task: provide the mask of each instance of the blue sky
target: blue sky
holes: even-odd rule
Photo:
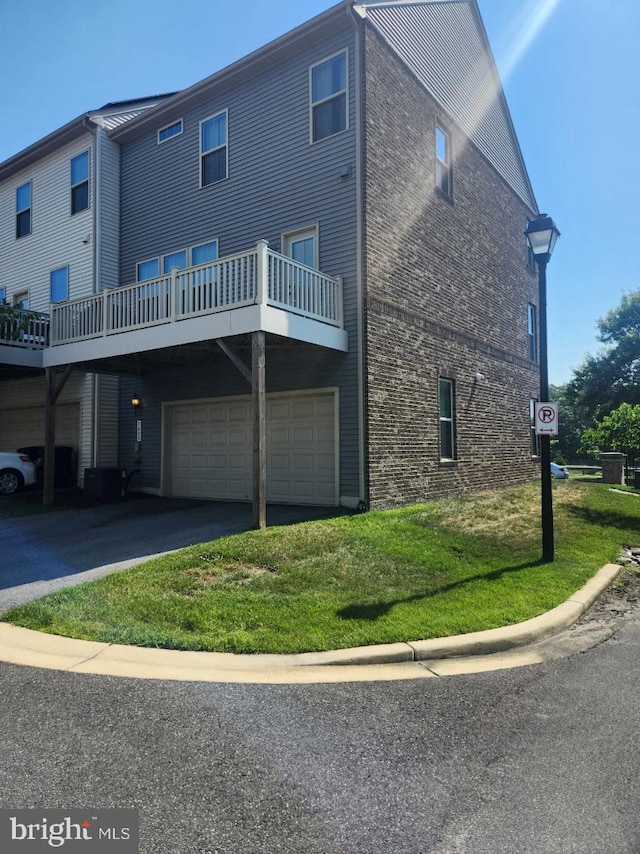
[[[600,346],[595,336],[597,319],[618,303],[623,293],[640,288],[640,252],[636,208],[640,192],[640,169],[636,153],[640,127],[640,112],[635,61],[640,41],[640,3],[636,0],[479,0],[479,5],[502,78],[512,116],[540,208],[554,218],[562,234],[548,269],[549,367],[551,383],[566,382],[587,353],[596,353]],[[31,0],[22,3],[0,0],[0,24],[5,37],[0,59],[0,162],[82,113],[108,102],[179,90],[194,83],[331,6],[333,0],[255,0],[250,4],[217,0],[92,0]]]

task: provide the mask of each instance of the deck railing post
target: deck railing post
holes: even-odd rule
[[[335,318],[338,328],[343,329],[343,277],[340,275],[335,277],[337,284],[335,291],[335,298],[336,302],[335,311]]]
[[[257,250],[256,273],[256,293],[255,300],[258,305],[266,304],[268,297],[268,240],[262,239],[257,242],[256,248]]]
[[[105,336],[108,334],[108,298],[109,288],[103,288],[102,294],[103,298],[102,305],[102,335]]]
[[[177,303],[178,297],[178,289],[177,285],[178,277],[178,268],[174,265],[171,269],[170,280],[169,309],[169,320],[174,321],[176,317],[178,309]]]

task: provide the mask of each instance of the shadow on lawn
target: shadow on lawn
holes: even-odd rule
[[[583,522],[593,526],[609,528],[636,533],[640,533],[640,503],[635,493],[628,493],[629,499],[633,504],[629,507],[630,513],[611,510],[602,510],[572,505],[566,507],[566,512]]]
[[[395,605],[404,604],[430,598],[449,591],[461,588],[476,581],[491,581],[496,580],[507,574],[541,565],[544,561],[538,560],[504,568],[485,574],[480,574],[440,587],[431,591],[385,602],[380,602],[349,605],[337,611],[337,616],[345,620],[361,620],[374,621],[386,615]]]

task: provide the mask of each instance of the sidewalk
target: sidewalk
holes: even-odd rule
[[[521,666],[549,660],[550,654],[544,643],[573,625],[613,581],[621,570],[619,565],[607,564],[583,587],[562,604],[542,615],[515,625],[452,637],[293,655],[237,655],[229,653],[195,652],[144,648],[70,639],[0,623],[0,660],[12,664],[80,673],[143,679],[239,683],[297,683],[363,681],[393,679],[429,678]]]

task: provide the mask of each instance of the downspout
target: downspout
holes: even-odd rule
[[[355,57],[354,63],[355,73],[354,85],[355,91],[355,135],[356,157],[355,177],[356,187],[356,235],[357,269],[356,274],[357,304],[357,384],[359,485],[359,496],[360,506],[368,507],[368,479],[365,466],[367,462],[366,445],[365,381],[364,288],[363,259],[363,219],[362,206],[363,198],[362,187],[363,183],[362,152],[362,42],[360,25],[355,12],[353,3],[347,0],[347,16],[350,24],[354,31]],[[367,12],[358,12],[361,17]]]
[[[92,203],[92,214],[93,226],[91,239],[92,247],[93,293],[99,293],[100,269],[99,240],[99,221],[98,210],[101,202],[100,183],[100,172],[101,168],[100,149],[98,138],[99,129],[88,117],[83,120],[83,126],[92,134],[93,140],[91,156],[91,171],[93,175],[93,180],[90,185],[90,199]],[[99,379],[97,373],[92,373],[92,418],[91,441],[91,464],[94,468],[98,466],[98,434],[100,421],[99,402]]]

